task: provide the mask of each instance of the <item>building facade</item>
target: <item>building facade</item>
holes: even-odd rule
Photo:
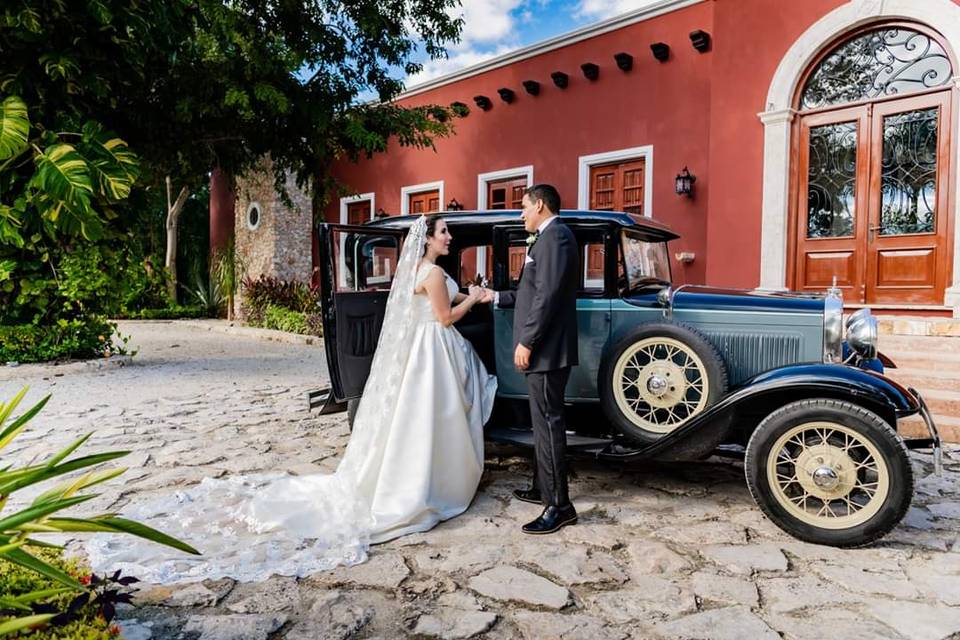
[[[960,172],[960,0],[662,0],[646,8],[514,52],[413,88],[399,99],[405,105],[465,103],[471,112],[456,122],[456,135],[436,142],[436,151],[391,146],[387,153],[356,163],[340,163],[333,175],[356,194],[330,203],[325,219],[332,222],[363,222],[380,212],[392,215],[442,210],[454,203],[469,209],[517,208],[523,188],[539,181],[557,185],[565,207],[622,210],[657,218],[683,236],[673,245],[674,281],[751,288],[823,290],[836,278],[848,303],[919,314],[960,315],[960,210],[956,189]],[[685,169],[696,178],[690,195],[677,194],[674,181]],[[238,230],[249,203],[241,199],[237,206]]]

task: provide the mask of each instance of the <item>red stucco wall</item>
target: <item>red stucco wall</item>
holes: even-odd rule
[[[700,54],[692,48],[687,34],[697,29],[712,31],[713,2],[705,2],[498,69],[407,99],[406,104],[465,102],[472,108],[469,116],[458,121],[455,137],[438,141],[436,151],[391,148],[388,153],[358,164],[340,163],[333,174],[358,193],[376,192],[376,207],[399,214],[401,187],[444,179],[446,203],[455,198],[468,209],[477,207],[477,174],[533,164],[535,182],[551,182],[559,188],[565,209],[577,207],[578,156],[653,144],[653,215],[683,234],[674,249],[694,251],[698,258],[688,266],[673,264],[678,281],[704,281],[706,261],[707,206],[711,181],[706,168],[709,146],[710,87],[712,53]],[[697,177],[695,199],[674,195],[674,176],[686,165]],[[649,45],[660,40],[671,45],[671,59],[659,64],[652,56]],[[617,68],[612,55],[623,50],[634,55],[634,69],[626,74]],[[592,61],[601,67],[599,79],[592,83],[583,77],[579,65]],[[566,91],[554,87],[549,74],[560,69],[571,77]],[[535,98],[524,93],[521,82],[533,78],[541,83],[541,94]],[[512,87],[518,98],[508,106],[496,95],[499,87]],[[488,95],[494,107],[485,113],[474,105],[473,95]],[[330,203],[328,220],[339,220],[339,202]]]
[[[675,280],[750,288],[759,285],[764,131],[759,118],[775,71],[786,52],[807,28],[846,0],[710,0],[409,98],[405,104],[465,102],[472,108],[469,116],[458,122],[455,137],[437,142],[437,151],[393,148],[386,154],[358,164],[339,163],[333,174],[358,193],[376,192],[376,206],[394,214],[400,211],[400,189],[406,185],[445,180],[445,203],[455,198],[469,209],[477,206],[477,174],[533,164],[535,182],[550,182],[559,187],[565,208],[577,207],[578,156],[653,144],[653,216],[677,230],[683,238],[674,243],[674,251],[694,251],[697,259],[690,265],[673,262]],[[673,176],[686,165],[697,177],[695,198],[681,198],[673,193]],[[692,48],[687,34],[699,28],[712,34],[712,50],[702,55]],[[648,45],[660,40],[671,45],[671,59],[665,63],[654,61]],[[622,50],[634,55],[634,69],[626,74],[617,69],[611,56]],[[583,78],[579,66],[589,60],[601,66],[600,80],[592,83]],[[565,92],[551,85],[550,72],[567,71],[572,81]],[[479,93],[490,97],[495,107],[486,113],[475,107],[472,97]],[[520,83],[526,79],[541,81],[540,97],[527,96]],[[518,94],[516,102],[504,105],[495,91],[508,86]],[[329,220],[339,220],[339,202],[330,203]]]
[[[757,114],[765,110],[765,100],[776,69],[783,57],[799,36],[824,15],[845,2],[841,0],[805,0],[801,2],[786,2],[782,0],[719,0],[715,5],[716,48],[713,54],[714,81],[711,86],[711,103],[709,164],[712,184],[707,229],[707,281],[711,284],[751,288],[759,284],[764,129]]]

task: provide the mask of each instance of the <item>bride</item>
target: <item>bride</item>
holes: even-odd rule
[[[122,514],[193,544],[203,556],[185,556],[142,540],[105,534],[86,541],[90,564],[96,573],[119,570],[156,584],[228,577],[243,581],[261,581],[273,574],[303,576],[344,564],[364,562],[369,545],[430,528],[465,511],[477,490],[484,463],[482,427],[491,414],[497,378],[488,374],[471,345],[451,326],[481,300],[480,288],[461,295],[454,280],[435,264],[437,257],[448,254],[451,236],[443,219],[423,216],[412,225],[399,259],[365,393],[359,403],[350,440],[336,472],[331,475],[263,474],[204,480],[193,488],[127,508]]]

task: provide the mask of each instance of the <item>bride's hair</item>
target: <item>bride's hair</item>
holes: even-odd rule
[[[430,215],[426,217],[426,237],[433,237],[438,223],[442,218],[436,215]]]

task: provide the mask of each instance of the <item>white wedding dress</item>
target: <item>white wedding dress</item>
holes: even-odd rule
[[[427,294],[414,291],[436,265],[425,263],[418,268],[425,235],[425,219],[412,226],[399,261],[376,354],[346,451],[335,474],[301,476],[265,474],[204,480],[193,488],[125,508],[120,515],[141,522],[187,542],[202,552],[202,557],[192,556],[130,536],[98,534],[85,542],[92,569],[98,574],[119,570],[155,584],[228,577],[243,581],[261,581],[272,575],[303,576],[344,564],[364,562],[369,545],[428,529],[465,511],[474,497],[483,469],[483,425],[490,416],[496,390],[496,377],[488,374],[471,345],[453,327],[445,327],[436,320]],[[444,274],[451,302],[458,291],[455,281]]]

